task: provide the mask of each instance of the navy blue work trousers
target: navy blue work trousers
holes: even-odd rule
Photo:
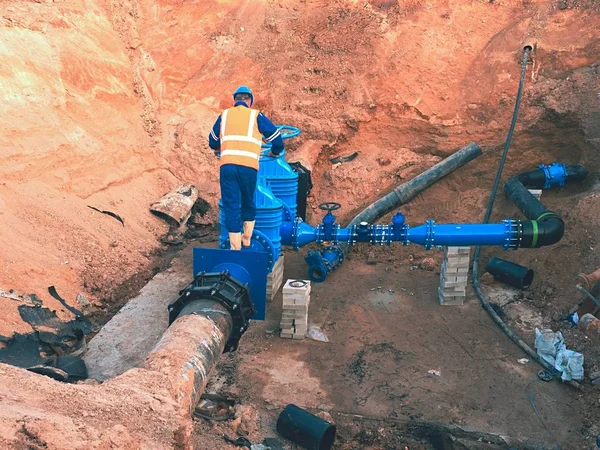
[[[257,170],[252,168],[233,164],[225,164],[220,167],[220,184],[225,224],[228,231],[234,233],[241,232],[243,227],[243,221],[255,221],[256,209],[254,199],[257,181]]]

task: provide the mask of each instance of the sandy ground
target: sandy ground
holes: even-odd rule
[[[485,249],[483,257],[499,254],[535,269],[537,276],[529,294],[514,297],[506,309],[511,324],[523,330],[525,339],[539,323],[563,331],[569,343],[586,355],[586,371],[600,370],[596,348],[558,319],[581,300],[574,288],[578,272],[590,272],[600,266],[598,232],[600,208],[597,181],[600,135],[598,53],[600,48],[598,4],[591,1],[352,1],[296,0],[175,2],[154,0],[114,0],[47,2],[1,1],[0,19],[1,56],[0,139],[0,291],[35,294],[64,320],[71,314],[45,293],[51,284],[73,306],[79,293],[92,303],[86,310],[101,325],[157,271],[169,250],[159,242],[169,227],[148,213],[148,205],[179,184],[194,182],[212,207],[206,219],[215,221],[218,193],[216,163],[205,143],[210,126],[237,84],[250,84],[257,94],[257,105],[277,122],[301,127],[302,135],[287,145],[290,160],[305,158],[313,170],[310,220],[316,224],[321,214],[312,211],[322,201],[341,201],[341,221],[398,183],[405,181],[472,140],[483,146],[484,155],[402,208],[411,224],[433,218],[440,222],[475,222],[481,220],[514,104],[522,45],[528,38],[538,44],[529,63],[522,107],[504,177],[556,161],[587,165],[591,175],[584,183],[543,195],[543,202],[566,218],[566,236],[558,245],[545,249],[507,254]],[[474,303],[442,312],[433,299],[436,274],[407,269],[409,253],[417,260],[425,256],[422,250],[377,249],[378,266],[363,266],[365,249],[329,280],[315,303],[332,341],[329,345],[284,342],[264,351],[270,341],[261,331],[250,332],[248,348],[272,361],[295,362],[311,402],[329,402],[341,411],[383,416],[457,423],[470,417],[477,428],[550,442],[527,408],[527,386],[536,376],[532,365],[515,366],[516,353]],[[585,383],[583,393],[566,393],[562,387],[533,383],[533,390],[545,421],[566,447],[571,433],[581,440],[598,433],[598,393]],[[286,376],[261,372],[262,357],[250,358],[241,349],[237,383],[248,383],[251,401],[259,407],[259,398],[276,398],[266,380],[281,385]],[[31,331],[18,315],[19,302],[0,295],[0,335]],[[500,195],[493,220],[520,214]],[[360,152],[352,162],[332,166],[330,157]],[[125,226],[87,206],[113,211],[125,219]],[[347,444],[361,431],[349,426]],[[467,379],[482,380],[478,388],[464,384]],[[509,422],[514,410],[527,419]],[[493,415],[496,402],[507,417]],[[391,317],[410,319],[404,327]],[[369,288],[387,284],[382,294]],[[440,377],[426,373],[440,366]],[[349,291],[347,276],[358,284]],[[391,384],[380,373],[399,380]],[[567,426],[574,417],[581,425]],[[513,403],[503,402],[508,392]]]

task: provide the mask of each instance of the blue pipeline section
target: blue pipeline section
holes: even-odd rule
[[[435,246],[464,246],[481,245],[502,246],[507,249],[519,247],[522,226],[520,221],[507,219],[501,223],[493,224],[437,224],[432,220],[413,228],[405,224],[405,217],[400,212],[393,217],[391,225],[384,225],[363,223],[347,228],[341,228],[330,220],[315,227],[298,220],[294,222],[284,221],[281,228],[282,244],[292,246],[296,249],[310,243],[329,244],[321,251],[310,250],[305,260],[309,267],[309,278],[316,282],[323,282],[329,274],[344,262],[344,254],[337,244],[344,243],[351,245],[359,242],[374,245],[390,245],[394,242],[400,242],[404,245],[417,244],[429,249]]]
[[[322,225],[314,227],[303,222],[297,223],[283,222],[281,229],[281,243],[296,248],[315,242],[321,244],[325,242],[336,244],[342,242],[351,245],[359,242],[368,243],[372,245],[389,245],[393,242],[400,242],[406,245],[413,243],[421,245],[428,249],[434,246],[452,246],[475,245],[502,246],[506,248],[518,248],[519,227],[520,221],[506,220],[498,224],[437,224],[432,220],[422,225],[412,228],[408,225],[380,225],[362,224],[348,228],[334,228],[332,233],[325,235]]]
[[[255,230],[260,236],[253,236],[253,249],[265,248],[269,257],[269,271],[280,254],[282,245],[292,246],[296,250],[309,244],[314,243],[327,246],[319,251],[310,250],[305,260],[309,265],[309,276],[315,281],[323,281],[327,274],[343,263],[344,256],[337,244],[344,243],[350,245],[358,243],[368,243],[372,245],[389,245],[398,241],[404,245],[417,244],[429,249],[435,246],[501,246],[507,249],[519,248],[522,242],[524,222],[509,219],[493,224],[437,224],[431,219],[424,224],[413,227],[406,224],[405,217],[400,213],[396,214],[389,225],[362,223],[346,228],[340,227],[330,209],[319,225],[313,226],[296,217],[298,182],[298,175],[285,160],[285,152],[277,158],[267,156],[271,148],[271,144],[265,144],[262,151],[258,178],[257,193],[255,197],[257,212]],[[564,185],[569,175],[567,166],[559,162],[548,165],[540,165],[539,170],[545,175],[544,188]],[[293,127],[279,125],[283,140],[299,135],[301,130]],[[228,236],[221,213],[221,246],[226,249]]]

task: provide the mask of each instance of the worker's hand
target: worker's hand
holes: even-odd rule
[[[267,156],[270,157],[277,158],[281,155],[279,154],[275,154],[271,151],[270,151]]]
[[[221,154],[220,155],[220,151],[216,150],[217,151],[214,151],[215,156],[218,158],[220,158]]]

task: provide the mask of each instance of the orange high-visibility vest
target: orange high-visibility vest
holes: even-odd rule
[[[253,168],[258,170],[262,143],[262,136],[258,129],[257,117],[260,111],[242,106],[238,106],[227,109],[223,113],[221,119],[220,140],[221,144],[220,159],[220,165],[229,164],[234,164]]]

